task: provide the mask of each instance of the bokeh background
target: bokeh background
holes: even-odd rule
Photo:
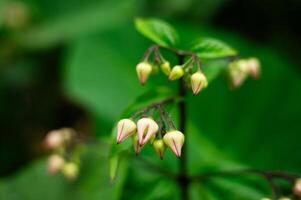
[[[156,17],[166,20],[176,27],[184,41],[200,36],[219,38],[239,50],[242,56],[256,56],[262,61],[262,78],[258,81],[249,80],[238,90],[230,91],[222,77],[214,81],[208,89],[198,96],[189,99],[190,130],[193,140],[189,145],[190,155],[190,173],[197,173],[207,169],[235,166],[246,166],[254,168],[292,171],[301,173],[300,145],[301,137],[301,79],[300,34],[299,24],[301,9],[301,2],[297,0],[165,0],[123,0],[109,1],[91,0],[87,1],[75,0],[26,0],[22,1],[0,0],[0,196],[0,200],[65,199],[177,199],[178,195],[176,185],[134,163],[125,164],[118,182],[114,185],[110,185],[108,180],[108,147],[90,144],[82,161],[83,167],[78,181],[71,183],[59,176],[52,177],[46,174],[45,160],[47,153],[40,143],[49,130],[64,127],[72,127],[90,137],[105,140],[110,137],[111,128],[124,109],[140,95],[157,85],[170,84],[162,78],[154,78],[143,88],[138,84],[134,68],[141,58],[145,50],[151,43],[136,31],[133,22],[134,17]],[[258,199],[270,191],[262,184],[247,183],[243,186],[236,180],[221,180],[209,184],[210,188],[205,193],[201,183],[191,186],[191,196],[195,199],[222,199],[250,199]],[[164,162],[167,167],[178,162],[170,155]]]

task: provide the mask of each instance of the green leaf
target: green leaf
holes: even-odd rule
[[[89,33],[94,32],[106,30],[110,29],[123,23],[129,19],[131,11],[129,13],[129,9],[133,2],[133,1],[122,1],[118,3],[114,2],[115,3],[107,2],[95,3],[87,8],[84,8],[74,11],[74,13],[70,12],[59,18],[50,20],[40,25],[35,26],[31,28],[25,32],[20,35],[20,43],[24,46],[30,48],[40,48],[51,47],[59,43],[67,41],[73,40]]]
[[[178,35],[176,31],[172,26],[165,22],[157,19],[145,19],[139,18],[135,20],[135,25],[137,30],[143,35],[149,39],[157,44],[168,47],[169,46],[173,46],[177,44],[178,40]]]
[[[204,59],[220,58],[224,57],[233,56],[237,55],[237,52],[231,47],[225,43],[219,40],[211,38],[199,38],[193,45],[191,48],[192,51],[196,52],[198,56]]]

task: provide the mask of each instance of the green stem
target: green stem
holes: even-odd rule
[[[182,200],[189,200],[189,196],[188,192],[189,186],[189,181],[187,171],[187,148],[186,150],[187,145],[187,141],[188,141],[186,129],[187,118],[186,99],[185,100],[186,94],[186,88],[185,83],[183,77],[180,81],[179,90],[179,96],[184,100],[178,103],[179,111],[179,130],[184,134],[186,139],[184,144],[182,148],[182,150],[180,162],[180,173],[178,181],[181,188],[181,194]],[[179,61],[179,65],[181,65],[184,63],[185,55],[182,55],[178,54]]]

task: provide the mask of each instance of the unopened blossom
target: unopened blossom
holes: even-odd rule
[[[63,175],[68,179],[72,181],[76,179],[78,175],[79,171],[79,168],[77,164],[72,162],[69,162],[67,163],[63,166],[62,171]]]
[[[181,67],[183,66],[177,65],[173,67],[169,75],[169,80],[176,80],[180,78],[184,75],[184,69]]]
[[[166,146],[168,146],[174,153],[177,157],[180,157],[181,155],[181,150],[185,140],[185,138],[184,134],[179,131],[175,130],[167,132],[164,136],[163,139],[163,140]]]
[[[206,88],[208,86],[208,82],[205,76],[202,72],[197,72],[193,74],[192,73],[191,80],[191,85],[193,93],[194,94],[196,95],[197,94],[204,88]]]
[[[64,142],[64,138],[60,131],[61,130],[54,130],[50,132],[49,132],[46,137],[45,140],[45,144],[47,148],[52,149],[56,149],[63,146]]]
[[[130,119],[123,119],[119,121],[117,125],[117,136],[116,140],[118,144],[122,142],[126,139],[132,135],[136,132],[136,124]]]
[[[155,140],[153,143],[153,146],[156,152],[162,160],[163,158],[165,149],[165,145],[163,140],[161,139],[157,139],[159,140]]]
[[[155,136],[159,129],[159,127],[157,123],[151,118],[142,118],[138,120],[137,125],[138,139],[140,147],[141,146],[148,142],[153,136]]]
[[[301,197],[301,178],[300,178],[296,180],[293,188],[293,192],[296,196]]]
[[[171,70],[170,63],[168,61],[164,61],[160,66],[161,69],[164,74],[168,76],[170,74]]]
[[[248,60],[248,69],[249,73],[252,78],[257,79],[260,77],[261,72],[261,68],[259,60],[256,58],[251,58],[249,59]]]
[[[139,63],[136,67],[136,69],[137,75],[141,84],[144,85],[152,71],[152,67],[150,63],[146,62],[143,62]]]
[[[231,83],[234,88],[237,88],[241,86],[247,77],[249,72],[249,68],[248,61],[244,59],[240,59],[242,60],[235,61],[229,64],[229,76]]]
[[[63,159],[60,155],[54,154],[55,155],[51,155],[48,159],[48,172],[53,175],[59,172],[63,167],[65,163],[64,157]]]

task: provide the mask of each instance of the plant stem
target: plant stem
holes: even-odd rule
[[[187,200],[189,199],[188,188],[189,184],[189,180],[187,174],[187,149],[186,151],[187,143],[187,138],[186,125],[187,119],[186,98],[185,100],[186,94],[186,89],[184,80],[183,77],[180,81],[179,90],[179,97],[183,99],[183,101],[178,102],[179,112],[179,130],[184,134],[186,139],[184,144],[182,148],[182,152],[180,162],[180,173],[178,181],[181,188],[181,192],[182,200]],[[179,65],[181,65],[184,63],[185,55],[182,55],[178,54],[179,61]]]

